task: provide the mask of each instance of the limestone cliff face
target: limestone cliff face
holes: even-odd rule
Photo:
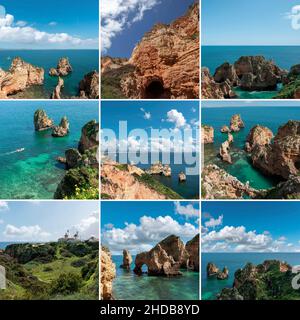
[[[24,91],[27,88],[33,85],[42,85],[44,81],[44,69],[36,67],[22,60],[22,59],[18,57],[13,60],[10,69],[6,72],[0,69],[0,98],[4,99],[11,95]]]
[[[128,59],[124,58],[114,58],[107,56],[101,58],[101,73],[103,74],[111,70],[118,69],[128,63]]]
[[[202,199],[241,199],[246,196],[250,196],[252,198],[261,196],[263,193],[263,191],[259,191],[252,188],[248,184],[244,184],[236,178],[229,174],[224,170],[215,165],[210,164],[210,165],[205,166],[202,172]]]
[[[122,85],[123,90],[126,96],[130,98],[183,98],[187,98],[191,99],[199,97],[199,6],[197,2],[190,8],[185,16],[179,18],[169,25],[158,24],[149,32],[145,35],[141,41],[135,48],[128,63],[135,66],[135,72],[123,80]]]
[[[201,138],[202,144],[210,144],[214,143],[214,128],[211,126],[206,125],[202,125],[201,130]]]
[[[144,175],[144,171],[134,166],[126,165],[121,165],[115,162],[111,161],[107,161],[102,164],[101,171],[101,182],[102,180],[101,189],[102,195],[108,197],[112,199],[167,199],[167,196],[164,195],[157,192],[141,182],[136,177]]]
[[[115,265],[112,261],[111,255],[108,249],[102,247],[100,252],[101,258],[101,275],[100,290],[101,298],[104,300],[113,300],[113,290],[112,283],[114,279],[116,276],[116,269]]]
[[[253,148],[251,156],[253,165],[265,174],[277,176],[288,179],[290,175],[299,175],[300,149],[300,121],[290,121],[280,127],[276,136],[275,137],[273,142],[265,145],[257,145]]]
[[[199,271],[199,234],[197,234],[194,238],[186,243],[186,251],[188,252],[189,256],[188,262],[187,264],[190,269],[195,271]]]
[[[148,275],[153,276],[178,276],[182,273],[179,271],[180,267],[186,267],[189,255],[186,249],[184,243],[180,239],[180,238],[174,235],[170,235],[159,243],[152,249],[148,252],[144,252],[137,255],[135,261],[135,267],[134,272],[139,275],[142,274],[142,266],[146,265],[148,269]]]

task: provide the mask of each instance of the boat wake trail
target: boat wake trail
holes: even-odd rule
[[[2,154],[0,154],[0,156],[6,156],[11,155],[17,153],[19,153],[25,151],[25,148],[19,148],[21,149],[17,149],[14,151],[9,152]]]

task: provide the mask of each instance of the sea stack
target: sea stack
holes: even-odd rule
[[[123,264],[119,267],[126,270],[130,270],[132,261],[132,257],[129,251],[124,249],[123,252]]]
[[[70,64],[69,59],[65,57],[64,57],[60,59],[58,63],[57,68],[51,68],[49,72],[49,75],[52,76],[66,76],[70,74],[73,70],[71,65]]]
[[[69,122],[66,116],[64,116],[61,120],[59,126],[55,126],[53,127],[52,136],[55,137],[63,137],[67,135],[68,135],[69,131]]]
[[[53,92],[51,98],[54,99],[61,99],[61,91],[64,86],[64,81],[60,76],[58,79],[58,83]]]
[[[52,119],[49,118],[44,110],[40,109],[39,109],[35,112],[34,117],[34,122],[35,130],[38,131],[42,131],[47,130],[53,127],[54,123]]]
[[[215,264],[210,262],[210,263],[207,264],[207,269],[206,267],[207,273],[207,277],[213,277],[217,275],[219,271],[219,270]]]
[[[179,182],[185,182],[186,180],[186,176],[184,172],[180,172],[178,176]]]

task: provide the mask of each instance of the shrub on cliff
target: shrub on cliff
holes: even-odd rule
[[[72,294],[79,291],[82,285],[82,280],[80,276],[74,273],[63,273],[51,284],[51,288],[50,293],[53,295],[59,295],[57,294],[67,295]]]

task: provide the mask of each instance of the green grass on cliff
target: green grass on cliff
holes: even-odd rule
[[[182,197],[177,193],[171,189],[167,187],[158,181],[153,177],[150,175],[145,173],[141,176],[134,174],[135,178],[141,183],[161,194],[165,196],[169,199],[182,199]]]
[[[280,91],[275,98],[278,99],[293,99],[295,91],[300,88],[300,78],[299,76],[290,80],[292,81],[288,84],[283,86],[283,87]]]
[[[80,242],[72,243],[62,243],[54,242],[38,246],[35,244],[21,244],[8,246],[4,253],[0,253],[0,264],[6,268],[7,282],[7,289],[0,291],[0,300],[61,300],[70,300],[75,297],[78,300],[98,300],[99,278],[98,265],[99,261],[98,248],[99,243]],[[51,251],[51,254],[44,254],[47,249]],[[37,255],[40,251],[43,255],[41,258]],[[47,260],[44,259],[47,255]],[[24,263],[19,262],[24,260]]]
[[[127,65],[120,67],[121,68],[111,70],[104,73],[101,78],[101,95],[102,99],[127,99],[127,98],[122,91],[121,85],[121,81],[124,76],[133,71],[134,71],[134,67],[129,65]]]

